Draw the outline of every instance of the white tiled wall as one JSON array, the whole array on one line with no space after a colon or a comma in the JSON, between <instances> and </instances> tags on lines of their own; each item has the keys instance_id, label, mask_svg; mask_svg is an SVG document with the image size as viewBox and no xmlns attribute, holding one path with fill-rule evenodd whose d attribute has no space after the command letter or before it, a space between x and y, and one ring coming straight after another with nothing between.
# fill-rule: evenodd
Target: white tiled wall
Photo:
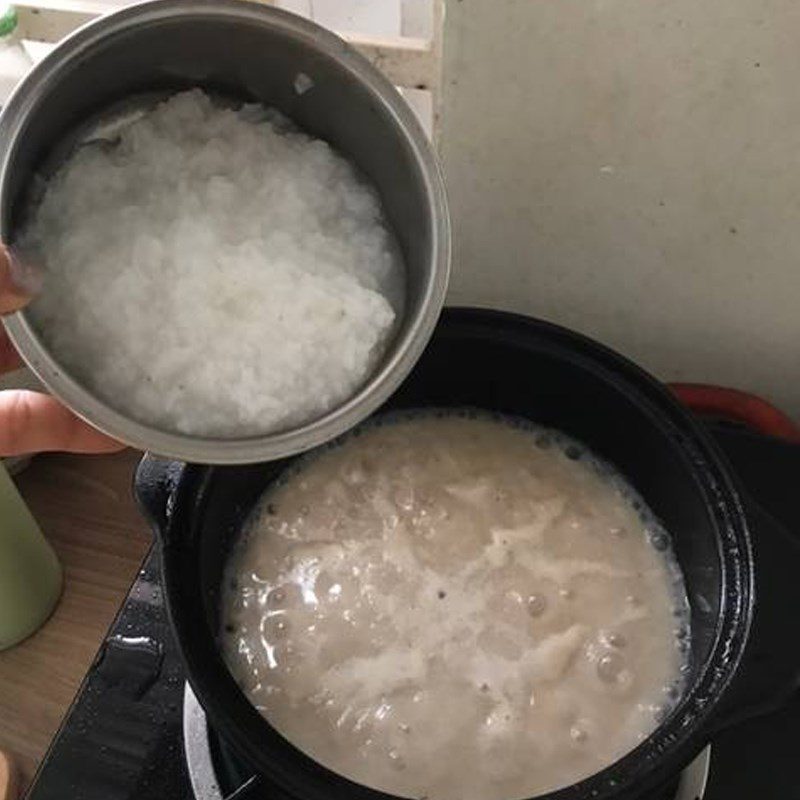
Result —
<instances>
[{"instance_id":1,"label":"white tiled wall","mask_svg":"<svg viewBox=\"0 0 800 800\"><path fill-rule=\"evenodd\" d=\"M278 5L313 19L321 24L334 30L355 31L381 36L399 35L401 28L401 10L399 0L334 0L281 0Z\"/></svg>"},{"instance_id":2,"label":"white tiled wall","mask_svg":"<svg viewBox=\"0 0 800 800\"><path fill-rule=\"evenodd\" d=\"M315 20L321 24L338 31L353 31L380 36L405 35L426 38L431 33L431 0L277 0L276 5ZM94 5L106 5L110 7L119 7L132 4L136 0L93 0Z\"/></svg>"}]
</instances>

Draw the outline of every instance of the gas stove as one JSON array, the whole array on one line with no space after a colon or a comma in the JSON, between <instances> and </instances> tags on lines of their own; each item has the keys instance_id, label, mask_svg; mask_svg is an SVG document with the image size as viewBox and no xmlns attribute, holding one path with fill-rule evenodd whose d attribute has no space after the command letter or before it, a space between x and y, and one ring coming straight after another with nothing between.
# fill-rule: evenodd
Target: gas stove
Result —
<instances>
[{"instance_id":1,"label":"gas stove","mask_svg":"<svg viewBox=\"0 0 800 800\"><path fill-rule=\"evenodd\" d=\"M158 549L153 546L53 742L26 797L32 800L211 800L276 800L274 791L265 792L258 777L240 763L210 726L185 680L178 652L170 631L162 598ZM799 691L779 710L731 728L718 736L683 773L649 800L800 800L800 762L796 751L800 733L800 695ZM800 537L800 508L793 499L800 468L800 446L725 424L709 423L710 428L729 458L745 492L790 532ZM794 648L800 661L800 642L786 642L787 648Z\"/></svg>"}]
</instances>

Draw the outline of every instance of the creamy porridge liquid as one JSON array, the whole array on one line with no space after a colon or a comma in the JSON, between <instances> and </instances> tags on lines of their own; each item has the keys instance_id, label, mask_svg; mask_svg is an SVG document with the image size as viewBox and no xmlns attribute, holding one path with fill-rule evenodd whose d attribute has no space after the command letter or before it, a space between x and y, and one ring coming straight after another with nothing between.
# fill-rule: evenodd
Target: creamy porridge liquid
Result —
<instances>
[{"instance_id":1,"label":"creamy porridge liquid","mask_svg":"<svg viewBox=\"0 0 800 800\"><path fill-rule=\"evenodd\" d=\"M665 536L622 481L575 444L556 435L477 414L425 415L376 424L309 459L265 496L227 568L222 638L226 660L247 696L280 732L317 761L356 781L401 796L439 800L504 800L527 797L572 783L610 764L650 733L679 690L686 638L685 594Z\"/></svg>"}]
</instances>

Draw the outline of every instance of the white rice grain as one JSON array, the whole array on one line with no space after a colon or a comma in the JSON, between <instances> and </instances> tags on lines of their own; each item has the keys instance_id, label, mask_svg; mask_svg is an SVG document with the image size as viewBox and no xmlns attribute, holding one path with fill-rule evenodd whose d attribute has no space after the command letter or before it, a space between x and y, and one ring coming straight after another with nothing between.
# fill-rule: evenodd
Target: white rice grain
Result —
<instances>
[{"instance_id":1,"label":"white rice grain","mask_svg":"<svg viewBox=\"0 0 800 800\"><path fill-rule=\"evenodd\" d=\"M376 194L330 146L295 130L279 113L252 104L236 109L221 107L198 89L174 96L120 130L118 144L81 146L51 180L23 238L22 247L35 250L46 268L45 290L30 308L35 326L54 355L75 378L124 414L158 427L196 435L227 437L273 432L317 418L354 394L381 356L399 308L402 267Z\"/></svg>"}]
</instances>

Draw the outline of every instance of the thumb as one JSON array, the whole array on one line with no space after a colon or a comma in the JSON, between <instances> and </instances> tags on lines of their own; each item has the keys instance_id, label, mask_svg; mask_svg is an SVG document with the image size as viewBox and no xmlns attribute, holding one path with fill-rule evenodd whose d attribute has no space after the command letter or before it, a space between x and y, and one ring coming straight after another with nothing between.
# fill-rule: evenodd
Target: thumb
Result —
<instances>
[{"instance_id":1,"label":"thumb","mask_svg":"<svg viewBox=\"0 0 800 800\"><path fill-rule=\"evenodd\" d=\"M41 288L41 275L36 268L20 260L11 249L4 245L0 245L0 315L11 313L25 306Z\"/></svg>"},{"instance_id":2,"label":"thumb","mask_svg":"<svg viewBox=\"0 0 800 800\"><path fill-rule=\"evenodd\" d=\"M123 449L124 445L99 432L81 420L52 397L40 393L20 390L0 391L0 457L47 451L65 451L79 453L108 453Z\"/></svg>"}]
</instances>

